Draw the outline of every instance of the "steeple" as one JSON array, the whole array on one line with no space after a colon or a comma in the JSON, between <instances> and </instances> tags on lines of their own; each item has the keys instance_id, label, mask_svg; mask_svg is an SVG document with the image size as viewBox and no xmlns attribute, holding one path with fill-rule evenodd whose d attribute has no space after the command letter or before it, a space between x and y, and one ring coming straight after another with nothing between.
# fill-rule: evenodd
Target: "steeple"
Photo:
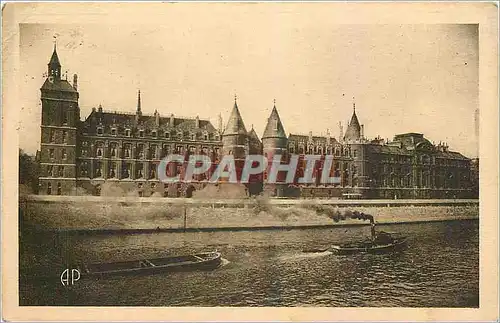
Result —
<instances>
[{"instance_id":1,"label":"steeple","mask_svg":"<svg viewBox=\"0 0 500 323\"><path fill-rule=\"evenodd\" d=\"M141 108L141 93L139 88L138 92L137 107L137 111L135 112L139 115L143 114L142 113Z\"/></svg>"},{"instance_id":2,"label":"steeple","mask_svg":"<svg viewBox=\"0 0 500 323\"><path fill-rule=\"evenodd\" d=\"M48 73L49 77L51 77L55 80L60 80L61 74L61 65L58 57L56 48L56 44L54 42L54 49L50 60L48 64Z\"/></svg>"},{"instance_id":3,"label":"steeple","mask_svg":"<svg viewBox=\"0 0 500 323\"><path fill-rule=\"evenodd\" d=\"M361 137L361 129L356 113L355 107L355 103L353 103L353 114L347 128L344 138L344 140L359 140Z\"/></svg>"},{"instance_id":4,"label":"steeple","mask_svg":"<svg viewBox=\"0 0 500 323\"><path fill-rule=\"evenodd\" d=\"M227 124L225 129L224 130L223 134L224 136L231 135L242 134L246 135L247 133L245 126L238 108L237 104L236 95L235 98L234 105Z\"/></svg>"},{"instance_id":5,"label":"steeple","mask_svg":"<svg viewBox=\"0 0 500 323\"><path fill-rule=\"evenodd\" d=\"M266 127L264 132L262 138L287 138L285 131L280 119L276 106L276 102L274 99L274 105L271 113L268 119Z\"/></svg>"}]
</instances>

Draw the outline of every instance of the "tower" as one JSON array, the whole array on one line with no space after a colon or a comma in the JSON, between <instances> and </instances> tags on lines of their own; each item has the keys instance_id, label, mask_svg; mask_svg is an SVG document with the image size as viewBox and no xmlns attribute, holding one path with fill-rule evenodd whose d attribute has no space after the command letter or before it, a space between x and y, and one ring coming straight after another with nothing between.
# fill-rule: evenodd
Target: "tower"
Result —
<instances>
[{"instance_id":1,"label":"tower","mask_svg":"<svg viewBox=\"0 0 500 323\"><path fill-rule=\"evenodd\" d=\"M76 155L79 145L77 135L77 130L80 120L80 111L78 103L79 94L76 89L77 83L73 86L66 80L61 80L61 66L55 44L54 49L48 65L48 74L41 88L42 115L41 128L41 144L40 155L41 171L39 192L43 194L56 195L70 195L76 187L77 170L76 165Z\"/></svg>"},{"instance_id":2,"label":"tower","mask_svg":"<svg viewBox=\"0 0 500 323\"><path fill-rule=\"evenodd\" d=\"M234 158L238 180L240 180L248 148L248 134L243 121L237 104L236 97L235 98L234 105L227 124L222 134L222 150L223 156L232 155Z\"/></svg>"},{"instance_id":3,"label":"tower","mask_svg":"<svg viewBox=\"0 0 500 323\"><path fill-rule=\"evenodd\" d=\"M275 100L274 102L273 108L267 122L265 130L262 137L263 152L265 157L268 159L268 167L267 172L271 166L275 155L281 155L284 161L287 157L287 153L288 139L278 113ZM285 186L284 181L285 177L283 173L279 173L278 175L276 184L265 184L265 190L276 196L285 196ZM284 184L279 184L281 182Z\"/></svg>"}]
</instances>

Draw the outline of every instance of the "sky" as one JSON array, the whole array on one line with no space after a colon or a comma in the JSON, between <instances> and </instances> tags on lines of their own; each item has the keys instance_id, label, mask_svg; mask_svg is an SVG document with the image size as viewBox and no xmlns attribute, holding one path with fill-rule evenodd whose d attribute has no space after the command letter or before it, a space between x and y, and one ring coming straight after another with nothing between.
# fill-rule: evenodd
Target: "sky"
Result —
<instances>
[{"instance_id":1,"label":"sky","mask_svg":"<svg viewBox=\"0 0 500 323\"><path fill-rule=\"evenodd\" d=\"M178 8L167 12L162 24L20 24L21 109L20 148L34 154L40 145L41 87L56 37L57 49L63 72L67 71L70 83L74 72L78 74L81 114L82 120L87 117L92 108L102 104L104 110L134 112L136 108L137 90L141 90L142 112L151 115L155 109L161 114L210 119L216 127L219 112L226 123L232 108L235 94L247 130L253 126L259 136L263 133L274 99L286 132L321 135L329 131L335 137L339 137L339 121L346 127L356 103L356 112L368 138L380 137L392 139L396 133L420 132L433 143L447 142L451 150L458 151L469 157L477 156L474 118L475 110L479 108L478 79L478 25L454 24L383 25L363 24L354 25L338 24L331 20L289 11L277 12L262 10L248 14L248 10L258 10L246 5L244 10L237 6L218 14L217 19L197 19Z\"/></svg>"}]
</instances>

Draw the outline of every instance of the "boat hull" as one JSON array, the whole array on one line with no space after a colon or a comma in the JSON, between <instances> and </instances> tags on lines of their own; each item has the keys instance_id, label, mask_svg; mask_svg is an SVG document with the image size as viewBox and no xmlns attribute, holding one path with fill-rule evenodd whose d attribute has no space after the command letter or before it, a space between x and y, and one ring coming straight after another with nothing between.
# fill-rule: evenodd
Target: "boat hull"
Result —
<instances>
[{"instance_id":1,"label":"boat hull","mask_svg":"<svg viewBox=\"0 0 500 323\"><path fill-rule=\"evenodd\" d=\"M355 246L339 245L332 246L331 251L337 254L346 255L350 254L363 253L380 254L385 253L402 250L406 247L407 243L406 238L400 238L391 243L385 244L367 244Z\"/></svg>"},{"instance_id":2,"label":"boat hull","mask_svg":"<svg viewBox=\"0 0 500 323\"><path fill-rule=\"evenodd\" d=\"M198 270L202 271L207 270L213 270L221 266L222 260L221 253L206 253L189 256L159 258L147 260L148 259L133 261L83 266L80 270L82 277L94 277L134 275L149 275L161 273L175 272L192 271Z\"/></svg>"}]
</instances>

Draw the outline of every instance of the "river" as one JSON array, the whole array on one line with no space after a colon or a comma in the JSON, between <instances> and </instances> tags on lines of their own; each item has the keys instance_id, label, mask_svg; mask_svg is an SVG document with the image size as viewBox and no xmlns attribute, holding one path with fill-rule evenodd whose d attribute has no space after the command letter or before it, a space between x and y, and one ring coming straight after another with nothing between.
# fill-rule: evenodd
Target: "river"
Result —
<instances>
[{"instance_id":1,"label":"river","mask_svg":"<svg viewBox=\"0 0 500 323\"><path fill-rule=\"evenodd\" d=\"M327 252L312 254L301 253L302 249L361 239L370 235L368 226L321 229L196 233L160 233L150 234L89 236L53 235L33 235L23 234L20 246L20 305L144 306L316 306L349 307L358 306L381 307L479 307L479 222L474 220L414 224L384 225L378 229L403 233L409 237L408 248L403 252L380 255L361 254L350 256L338 256ZM35 276L50 273L57 275L65 268L64 263L73 261L102 262L155 257L211 250L220 250L225 258L223 267L209 272L190 272L161 274L147 276L81 280L68 287L63 287L58 280L50 281Z\"/></svg>"}]
</instances>

